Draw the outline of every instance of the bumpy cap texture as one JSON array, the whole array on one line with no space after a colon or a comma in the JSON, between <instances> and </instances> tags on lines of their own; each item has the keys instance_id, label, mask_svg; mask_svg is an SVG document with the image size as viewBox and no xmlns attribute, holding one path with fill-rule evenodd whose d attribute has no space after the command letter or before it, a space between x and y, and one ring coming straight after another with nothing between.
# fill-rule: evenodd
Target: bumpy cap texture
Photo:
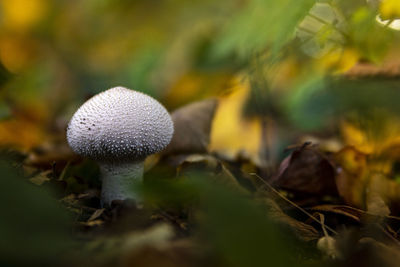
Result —
<instances>
[{"instance_id":1,"label":"bumpy cap texture","mask_svg":"<svg viewBox=\"0 0 400 267\"><path fill-rule=\"evenodd\" d=\"M174 129L172 120L168 112L158 101L147 95L122 87L116 87L98 94L93 97L83 104L76 112L69 123L67 131L67 139L69 144L73 151L83 156L98 160L109 161L113 161L139 159L160 151L168 145L172 137Z\"/></svg>"}]
</instances>

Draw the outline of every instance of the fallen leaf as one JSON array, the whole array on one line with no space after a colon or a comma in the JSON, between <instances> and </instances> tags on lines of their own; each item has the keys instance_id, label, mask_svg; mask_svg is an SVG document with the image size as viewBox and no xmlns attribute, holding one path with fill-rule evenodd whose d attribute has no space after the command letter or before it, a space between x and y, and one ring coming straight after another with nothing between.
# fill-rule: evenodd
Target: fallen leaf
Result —
<instances>
[{"instance_id":1,"label":"fallen leaf","mask_svg":"<svg viewBox=\"0 0 400 267\"><path fill-rule=\"evenodd\" d=\"M174 134L170 143L162 154L189 153L202 153L207 152L207 148L210 140L210 134L212 121L217 107L217 100L213 99L209 99L189 104L179 109L170 114L174 123Z\"/></svg>"},{"instance_id":2,"label":"fallen leaf","mask_svg":"<svg viewBox=\"0 0 400 267\"><path fill-rule=\"evenodd\" d=\"M237 78L233 82L230 95L220 98L218 108L212 125L211 140L209 150L217 153L228 159L233 160L239 155L245 158L248 158L257 165L260 166L261 162L259 153L259 149L261 144L262 132L262 124L260 118L245 118L243 115L243 110L250 93L250 85L248 81Z\"/></svg>"},{"instance_id":3,"label":"fallen leaf","mask_svg":"<svg viewBox=\"0 0 400 267\"><path fill-rule=\"evenodd\" d=\"M61 165L63 165L70 161L78 160L79 156L72 151L65 141L61 142L43 142L43 140L40 140L40 146L38 143L35 149L29 152L27 157L23 163L30 166L41 167L47 167L51 166L54 162L59 163L65 163Z\"/></svg>"},{"instance_id":4,"label":"fallen leaf","mask_svg":"<svg viewBox=\"0 0 400 267\"><path fill-rule=\"evenodd\" d=\"M363 119L361 118L356 124L348 121L342 121L341 126L340 124L341 134L345 145L354 147L359 151L366 154L378 155L400 144L400 122L399 118L386 113L375 111L371 117L372 118Z\"/></svg>"},{"instance_id":5,"label":"fallen leaf","mask_svg":"<svg viewBox=\"0 0 400 267\"><path fill-rule=\"evenodd\" d=\"M346 203L352 206L364 209L368 208L376 214L387 215L388 209L394 207L398 208L400 204L400 184L390 178L385 172L386 168L382 168L380 162L372 158L370 159L366 154L362 153L353 147L346 147L335 155L335 160L338 166L338 174L336 177L337 188L340 196L344 199Z\"/></svg>"},{"instance_id":6,"label":"fallen leaf","mask_svg":"<svg viewBox=\"0 0 400 267\"><path fill-rule=\"evenodd\" d=\"M337 189L340 195L344 200L347 204L360 208L366 207L364 206L366 197L365 192L367 182L366 180L367 178L366 173L367 155L357 150L352 147L346 147L335 155L335 160L338 166L336 180Z\"/></svg>"},{"instance_id":7,"label":"fallen leaf","mask_svg":"<svg viewBox=\"0 0 400 267\"><path fill-rule=\"evenodd\" d=\"M321 195L329 194L330 195L336 195L337 193L335 181L335 171L333 166L329 159L320 152L317 148L306 144L301 147L293 151L291 155L286 158L282 162L277 175L272 180L274 186L287 190L304 194Z\"/></svg>"}]
</instances>

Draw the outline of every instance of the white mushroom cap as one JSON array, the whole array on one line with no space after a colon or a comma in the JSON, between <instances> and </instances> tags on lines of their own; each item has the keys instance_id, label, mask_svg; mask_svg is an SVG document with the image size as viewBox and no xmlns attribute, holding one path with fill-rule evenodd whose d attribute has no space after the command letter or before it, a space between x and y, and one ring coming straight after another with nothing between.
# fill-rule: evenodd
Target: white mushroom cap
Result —
<instances>
[{"instance_id":1,"label":"white mushroom cap","mask_svg":"<svg viewBox=\"0 0 400 267\"><path fill-rule=\"evenodd\" d=\"M151 97L139 92L134 91L123 87L115 87L96 95L83 104L76 112L73 116L68 126L67 135L68 142L73 151L79 154L96 160L110 162L145 158L146 156L160 151L168 145L172 137L174 129L172 120L167 110L157 101Z\"/></svg>"}]
</instances>

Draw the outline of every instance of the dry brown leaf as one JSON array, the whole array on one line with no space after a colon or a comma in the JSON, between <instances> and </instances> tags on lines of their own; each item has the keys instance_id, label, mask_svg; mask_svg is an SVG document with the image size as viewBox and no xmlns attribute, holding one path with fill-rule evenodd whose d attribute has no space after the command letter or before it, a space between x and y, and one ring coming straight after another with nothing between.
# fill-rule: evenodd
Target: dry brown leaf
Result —
<instances>
[{"instance_id":1,"label":"dry brown leaf","mask_svg":"<svg viewBox=\"0 0 400 267\"><path fill-rule=\"evenodd\" d=\"M210 141L210 134L213 117L218 104L216 99L209 99L203 101L192 103L176 110L171 115L174 125L174 134L170 143L164 151L163 154L187 153L202 153L207 152L207 148Z\"/></svg>"},{"instance_id":2,"label":"dry brown leaf","mask_svg":"<svg viewBox=\"0 0 400 267\"><path fill-rule=\"evenodd\" d=\"M398 51L393 50L388 53L386 57L380 65L369 62L360 62L355 65L344 74L351 78L359 78L378 77L382 77L391 78L400 76L400 63L399 58Z\"/></svg>"},{"instance_id":3,"label":"dry brown leaf","mask_svg":"<svg viewBox=\"0 0 400 267\"><path fill-rule=\"evenodd\" d=\"M305 145L293 151L291 155L286 158L282 162L277 175L273 179L273 185L283 189L304 194L321 195L329 194L332 195L336 195L337 193L335 182L335 171L333 165L316 147Z\"/></svg>"},{"instance_id":4,"label":"dry brown leaf","mask_svg":"<svg viewBox=\"0 0 400 267\"><path fill-rule=\"evenodd\" d=\"M41 145L37 146L35 150L29 152L27 157L24 162L26 165L38 167L47 167L51 166L55 162L60 162L67 163L67 162L79 159L79 156L73 152L69 146L64 142L44 142L41 139Z\"/></svg>"}]
</instances>

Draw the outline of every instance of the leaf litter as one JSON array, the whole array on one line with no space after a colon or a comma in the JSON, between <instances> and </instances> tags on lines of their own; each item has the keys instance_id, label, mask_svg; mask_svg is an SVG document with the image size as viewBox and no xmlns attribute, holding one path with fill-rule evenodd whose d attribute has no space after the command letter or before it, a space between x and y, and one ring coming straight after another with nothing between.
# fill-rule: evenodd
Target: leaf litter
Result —
<instances>
[{"instance_id":1,"label":"leaf litter","mask_svg":"<svg viewBox=\"0 0 400 267\"><path fill-rule=\"evenodd\" d=\"M318 146L307 142L291 148L290 153L270 177L262 177L248 170L258 170L257 162L232 157L231 152L224 156L224 150L216 151L214 146L210 153L209 146L213 129L212 123L219 101L212 99L188 105L173 113L174 122L177 126L175 136L169 147L146 167L145 181L160 180L165 195L149 201L142 209L129 201L114 201L110 208L100 207L98 174L94 163L78 158L66 148L60 149L57 143L49 143L29 152L26 156L23 165L30 175L29 181L36 187L49 187L55 190L60 203L72 214L75 239L80 241L80 249L91 258L95 258L91 266L109 266L115 262L120 266L195 266L202 263L212 266L231 265L230 259L216 260L227 252L218 245L210 244L198 224L210 216L202 207L203 195L191 186L192 177L200 174L205 183L222 187L234 193L235 197L254 203L272 223L283 227L283 232L297 240L302 246L314 248L313 260L317 263L333 263L342 267L352 260L359 260L355 255L374 252L371 257L374 261L378 259L388 266L392 266L392 259L400 258L400 249L398 232L400 228L400 218L396 209L400 204L398 191L399 185L389 178L390 173L379 172L371 157L353 147L346 147L338 151L325 150ZM75 251L72 255L80 265L87 261ZM254 222L241 221L246 233ZM168 190L176 193L172 202ZM162 183L176 181L178 186ZM189 196L181 195L184 189ZM354 246L349 249L349 243L353 242Z\"/></svg>"}]
</instances>

